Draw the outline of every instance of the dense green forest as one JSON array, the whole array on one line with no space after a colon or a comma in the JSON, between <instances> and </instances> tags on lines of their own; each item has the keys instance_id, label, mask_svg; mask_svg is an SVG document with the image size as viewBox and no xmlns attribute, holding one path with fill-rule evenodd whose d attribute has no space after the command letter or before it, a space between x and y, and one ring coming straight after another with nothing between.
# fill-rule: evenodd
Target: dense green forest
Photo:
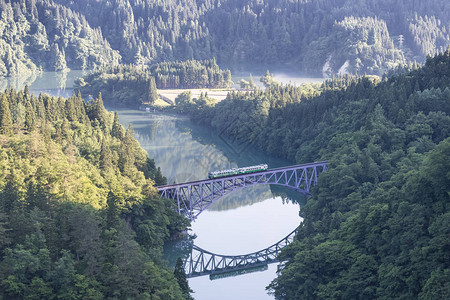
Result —
<instances>
[{"instance_id":1,"label":"dense green forest","mask_svg":"<svg viewBox=\"0 0 450 300\"><path fill-rule=\"evenodd\" d=\"M159 62L194 59L201 60L216 58L220 65L237 69L259 66L274 68L290 67L297 71L328 75L340 72L376 74L381 75L389 68L415 61L423 62L426 56L444 50L450 42L450 3L444 0L410 0L406 1L388 0L373 1L357 0L217 0L188 1L116 0L107 1L89 0L68 1L64 0L22 0L18 1L2 0L0 7L2 18L0 29L2 33L0 53L4 66L0 75L10 75L40 68L47 70L58 70L66 68L89 68L115 63L121 58L121 62L126 64L147 65Z\"/></svg>"},{"instance_id":2,"label":"dense green forest","mask_svg":"<svg viewBox=\"0 0 450 300\"><path fill-rule=\"evenodd\" d=\"M319 95L305 91L306 87L272 84L264 91L229 94L228 99L211 106L190 104L188 110L194 121L209 125L224 133L247 142L251 142L267 152L303 163L324 160L329 160L328 170L321 175L317 186L301 212L304 219L295 242L281 253L286 262L277 279L272 282L269 289L279 299L448 299L450 295L450 111L450 47L447 51L427 60L425 66L411 72L381 79L376 77L340 77L324 82Z\"/></svg>"},{"instance_id":3,"label":"dense green forest","mask_svg":"<svg viewBox=\"0 0 450 300\"><path fill-rule=\"evenodd\" d=\"M57 0L61 5L66 5L85 16L91 26L101 28L104 35L114 48L120 51L125 63L194 59L209 59L215 56L219 63L228 67L246 65L284 66L293 65L298 69L309 72L322 73L324 65L328 65L327 71L334 73L348 60L348 72L381 74L386 67L414 60L423 61L426 55L433 55L439 50L444 50L449 43L450 20L449 16L450 4L444 0L421 1L417 0L402 1L392 0L373 1L357 0L295 0L225 0L181 1L117 0L108 2L92 0L67 1Z\"/></svg>"},{"instance_id":4,"label":"dense green forest","mask_svg":"<svg viewBox=\"0 0 450 300\"><path fill-rule=\"evenodd\" d=\"M108 104L126 107L138 108L142 104L153 104L159 97L157 93L157 89L177 88L224 88L229 87L231 83L231 72L228 70L221 70L214 60L196 61L195 59L182 62L167 62L155 64L149 67L126 65L118 65L91 72L87 75L77 80L74 87L75 90L79 90L84 97L101 93L105 99L109 99Z\"/></svg>"},{"instance_id":5,"label":"dense green forest","mask_svg":"<svg viewBox=\"0 0 450 300\"><path fill-rule=\"evenodd\" d=\"M214 59L201 61L191 60L175 62L163 62L150 66L150 73L155 77L156 87L160 89L181 88L187 89L204 88L228 88L232 83L230 70L221 70Z\"/></svg>"},{"instance_id":6,"label":"dense green forest","mask_svg":"<svg viewBox=\"0 0 450 300\"><path fill-rule=\"evenodd\" d=\"M63 71L69 69L89 69L119 63L120 57L118 51L112 50L107 41L103 38L101 29L91 27L83 16L62 5L56 4L52 1L36 0L22 0L18 1L0 0L0 76L13 76L33 73L39 71Z\"/></svg>"},{"instance_id":7,"label":"dense green forest","mask_svg":"<svg viewBox=\"0 0 450 300\"><path fill-rule=\"evenodd\" d=\"M163 245L171 236L186 228L189 223L175 212L172 201L160 199L154 186L166 182L160 171L134 138L132 126L126 130L120 125L117 114L106 112L101 96L86 103L79 95L67 99L51 97L42 94L35 98L25 87L25 91L5 90L0 97L0 299L191 299L185 277L166 268L161 257Z\"/></svg>"},{"instance_id":8,"label":"dense green forest","mask_svg":"<svg viewBox=\"0 0 450 300\"><path fill-rule=\"evenodd\" d=\"M105 68L101 70L91 72L87 75L76 80L74 86L74 90L78 90L84 98L92 97L92 95L102 94L108 105L114 105L126 107L137 108L143 103L152 103L158 98L157 89L154 76L149 73L148 69L129 65L118 65Z\"/></svg>"}]
</instances>

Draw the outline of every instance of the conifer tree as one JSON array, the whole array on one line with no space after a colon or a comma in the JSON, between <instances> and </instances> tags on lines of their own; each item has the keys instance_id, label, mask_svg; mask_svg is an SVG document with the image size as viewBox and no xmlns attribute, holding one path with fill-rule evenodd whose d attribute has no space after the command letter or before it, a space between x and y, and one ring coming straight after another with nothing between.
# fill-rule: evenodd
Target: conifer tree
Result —
<instances>
[{"instance_id":1,"label":"conifer tree","mask_svg":"<svg viewBox=\"0 0 450 300\"><path fill-rule=\"evenodd\" d=\"M8 100L7 99L6 94L3 94L3 95L0 102L0 134L7 134L5 135L11 134L13 130L13 126L10 109Z\"/></svg>"},{"instance_id":2,"label":"conifer tree","mask_svg":"<svg viewBox=\"0 0 450 300\"><path fill-rule=\"evenodd\" d=\"M256 85L253 80L252 74L250 74L249 81L248 86L249 84L250 89L255 89L256 87Z\"/></svg>"},{"instance_id":3,"label":"conifer tree","mask_svg":"<svg viewBox=\"0 0 450 300\"><path fill-rule=\"evenodd\" d=\"M158 96L157 89L155 81L155 78L152 76L151 75L149 82L149 89L148 94L149 102L152 104L154 104L157 99L159 98Z\"/></svg>"},{"instance_id":4,"label":"conifer tree","mask_svg":"<svg viewBox=\"0 0 450 300\"><path fill-rule=\"evenodd\" d=\"M111 168L112 166L112 156L111 151L104 138L103 138L101 146L100 159L100 163L101 169L105 171Z\"/></svg>"},{"instance_id":5,"label":"conifer tree","mask_svg":"<svg viewBox=\"0 0 450 300\"><path fill-rule=\"evenodd\" d=\"M123 127L119 122L119 117L117 112L115 112L114 115L114 119L111 132L112 137L119 138L117 139L122 140L124 137L124 131Z\"/></svg>"},{"instance_id":6,"label":"conifer tree","mask_svg":"<svg viewBox=\"0 0 450 300\"><path fill-rule=\"evenodd\" d=\"M186 278L186 274L184 269L183 267L183 263L182 258L178 257L174 271L174 275L177 280L180 287L186 300L191 300L195 299L189 294L193 293L192 289L189 287L188 282Z\"/></svg>"},{"instance_id":7,"label":"conifer tree","mask_svg":"<svg viewBox=\"0 0 450 300\"><path fill-rule=\"evenodd\" d=\"M115 193L110 190L107 196L107 200L106 219L106 223L107 229L115 228L118 226L119 218L119 203L118 197Z\"/></svg>"},{"instance_id":8,"label":"conifer tree","mask_svg":"<svg viewBox=\"0 0 450 300\"><path fill-rule=\"evenodd\" d=\"M0 204L3 208L3 211L8 214L12 211L18 207L18 201L20 198L20 194L17 176L13 169L11 169L10 173L7 180L6 185L0 193Z\"/></svg>"},{"instance_id":9,"label":"conifer tree","mask_svg":"<svg viewBox=\"0 0 450 300\"><path fill-rule=\"evenodd\" d=\"M27 101L26 110L25 123L25 127L28 132L30 132L34 130L35 128L35 111L32 106L30 102L31 101Z\"/></svg>"}]
</instances>

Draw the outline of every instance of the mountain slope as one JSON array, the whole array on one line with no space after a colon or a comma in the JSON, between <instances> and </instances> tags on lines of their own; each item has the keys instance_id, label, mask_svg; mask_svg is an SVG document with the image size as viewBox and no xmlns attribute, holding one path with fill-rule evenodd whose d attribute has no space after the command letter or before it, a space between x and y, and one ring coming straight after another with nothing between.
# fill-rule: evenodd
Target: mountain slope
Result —
<instances>
[{"instance_id":1,"label":"mountain slope","mask_svg":"<svg viewBox=\"0 0 450 300\"><path fill-rule=\"evenodd\" d=\"M415 60L422 62L426 55L433 55L439 51L443 51L450 42L450 21L449 17L450 5L447 1L438 0L426 1L404 1L384 0L380 1L316 0L307 1L269 0L260 1L250 0L241 1L231 0L178 1L174 0L160 2L156 1L116 0L107 2L92 0L68 1L56 0L62 5L67 5L84 15L92 26L101 27L104 35L115 49L119 49L126 63L149 63L166 60L205 59L216 57L219 64L230 66L290 66L297 70L319 73L328 61L327 72L336 73L347 60L348 67L347 72L381 74L389 67Z\"/></svg>"},{"instance_id":2,"label":"mountain slope","mask_svg":"<svg viewBox=\"0 0 450 300\"><path fill-rule=\"evenodd\" d=\"M172 270L168 270L161 258L163 245L172 235L186 228L188 222L176 213L172 202L160 198L153 185L166 183L160 171L133 137L133 131L131 127L126 130L119 124L117 116L104 110L101 97L87 103L78 95L68 99L56 98L45 95L33 96L27 90L18 92L8 88L4 93L0 93L0 299L135 299L139 298L164 299L190 299L177 283Z\"/></svg>"},{"instance_id":3,"label":"mountain slope","mask_svg":"<svg viewBox=\"0 0 450 300\"><path fill-rule=\"evenodd\" d=\"M93 29L88 23L83 16L61 5L57 5L52 1L35 0L31 1L22 0L18 1L12 1L0 0L0 12L1 16L0 27L0 76L12 76L31 73L39 71L60 71L68 68L77 69L91 69L95 67L119 63L120 56L117 51L112 50L108 43L103 37L100 29Z\"/></svg>"},{"instance_id":4,"label":"mountain slope","mask_svg":"<svg viewBox=\"0 0 450 300\"><path fill-rule=\"evenodd\" d=\"M250 93L234 93L214 106L194 106L189 109L193 120L211 126L223 134L227 134L244 143L252 143L271 154L294 160L299 164L328 159L329 164L326 172L322 173L311 197L301 211L304 220L300 226L296 241L283 250L281 258L287 260L277 279L268 287L278 299L449 299L450 246L449 248L450 193L450 47L447 51L427 60L425 66L412 72L382 79L367 76L358 78L340 77L324 82L320 96L314 95L307 86L283 86L273 83L267 90Z\"/></svg>"}]
</instances>

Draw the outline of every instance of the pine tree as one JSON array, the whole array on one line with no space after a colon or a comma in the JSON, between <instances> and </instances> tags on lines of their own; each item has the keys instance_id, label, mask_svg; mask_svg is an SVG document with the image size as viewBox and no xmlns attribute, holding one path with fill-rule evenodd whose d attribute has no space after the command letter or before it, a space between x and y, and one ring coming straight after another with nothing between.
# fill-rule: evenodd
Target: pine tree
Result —
<instances>
[{"instance_id":1,"label":"pine tree","mask_svg":"<svg viewBox=\"0 0 450 300\"><path fill-rule=\"evenodd\" d=\"M9 228L9 223L7 215L0 210L0 249L2 249L6 246L11 242L11 240L8 236L8 233L12 230L10 229Z\"/></svg>"},{"instance_id":2,"label":"pine tree","mask_svg":"<svg viewBox=\"0 0 450 300\"><path fill-rule=\"evenodd\" d=\"M10 109L8 100L7 99L6 94L3 94L3 95L0 102L0 134L4 134L8 135L12 133L13 131L13 126Z\"/></svg>"},{"instance_id":3,"label":"pine tree","mask_svg":"<svg viewBox=\"0 0 450 300\"><path fill-rule=\"evenodd\" d=\"M189 287L184 268L183 267L183 263L182 258L178 257L174 271L174 275L177 280L180 287L186 300L191 300L195 299L189 294L193 293L192 289Z\"/></svg>"},{"instance_id":4,"label":"pine tree","mask_svg":"<svg viewBox=\"0 0 450 300\"><path fill-rule=\"evenodd\" d=\"M112 156L111 151L104 138L102 141L101 147L100 158L100 165L101 169L105 171L111 168L112 168Z\"/></svg>"},{"instance_id":5,"label":"pine tree","mask_svg":"<svg viewBox=\"0 0 450 300\"><path fill-rule=\"evenodd\" d=\"M3 189L0 193L0 204L3 208L3 211L8 214L15 210L19 206L20 194L18 180L13 168L11 171L8 176L6 184Z\"/></svg>"},{"instance_id":6,"label":"pine tree","mask_svg":"<svg viewBox=\"0 0 450 300\"><path fill-rule=\"evenodd\" d=\"M273 83L273 76L274 75L270 74L269 70L267 70L265 75L260 78L260 82L262 82L266 88L269 88Z\"/></svg>"},{"instance_id":7,"label":"pine tree","mask_svg":"<svg viewBox=\"0 0 450 300\"><path fill-rule=\"evenodd\" d=\"M107 113L104 107L102 96L101 92L100 92L97 99L95 99L89 104L87 108L90 120L92 121L97 120L100 122L101 126L105 126L106 124L106 117Z\"/></svg>"},{"instance_id":8,"label":"pine tree","mask_svg":"<svg viewBox=\"0 0 450 300\"><path fill-rule=\"evenodd\" d=\"M148 94L149 102L152 104L156 103L155 102L159 97L157 91L156 82L155 84L155 79L152 75L150 78L149 85L149 89Z\"/></svg>"},{"instance_id":9,"label":"pine tree","mask_svg":"<svg viewBox=\"0 0 450 300\"><path fill-rule=\"evenodd\" d=\"M119 199L117 195L113 192L110 190L107 196L106 220L106 222L107 229L115 228L118 226L119 222Z\"/></svg>"},{"instance_id":10,"label":"pine tree","mask_svg":"<svg viewBox=\"0 0 450 300\"><path fill-rule=\"evenodd\" d=\"M32 106L30 102L31 101L27 101L26 110L25 123L25 127L28 132L32 132L35 128L35 111Z\"/></svg>"},{"instance_id":11,"label":"pine tree","mask_svg":"<svg viewBox=\"0 0 450 300\"><path fill-rule=\"evenodd\" d=\"M65 101L65 108L66 116L69 121L75 121L76 119L76 112L74 102L76 98L77 97L73 97L68 99Z\"/></svg>"},{"instance_id":12,"label":"pine tree","mask_svg":"<svg viewBox=\"0 0 450 300\"><path fill-rule=\"evenodd\" d=\"M114 115L114 119L111 132L111 136L117 138L121 140L124 138L124 130L123 126L119 123L119 117L117 112L115 112Z\"/></svg>"}]
</instances>

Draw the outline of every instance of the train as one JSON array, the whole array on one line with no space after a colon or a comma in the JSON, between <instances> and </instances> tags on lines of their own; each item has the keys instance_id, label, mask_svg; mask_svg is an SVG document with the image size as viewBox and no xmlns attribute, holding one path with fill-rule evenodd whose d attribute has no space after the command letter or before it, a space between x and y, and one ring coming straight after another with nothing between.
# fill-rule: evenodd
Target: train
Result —
<instances>
[{"instance_id":1,"label":"train","mask_svg":"<svg viewBox=\"0 0 450 300\"><path fill-rule=\"evenodd\" d=\"M251 173L257 172L264 171L268 169L268 165L266 164L259 164L261 165L249 166L250 167L235 168L224 170L209 172L208 174L208 178L211 179L236 175Z\"/></svg>"}]
</instances>

